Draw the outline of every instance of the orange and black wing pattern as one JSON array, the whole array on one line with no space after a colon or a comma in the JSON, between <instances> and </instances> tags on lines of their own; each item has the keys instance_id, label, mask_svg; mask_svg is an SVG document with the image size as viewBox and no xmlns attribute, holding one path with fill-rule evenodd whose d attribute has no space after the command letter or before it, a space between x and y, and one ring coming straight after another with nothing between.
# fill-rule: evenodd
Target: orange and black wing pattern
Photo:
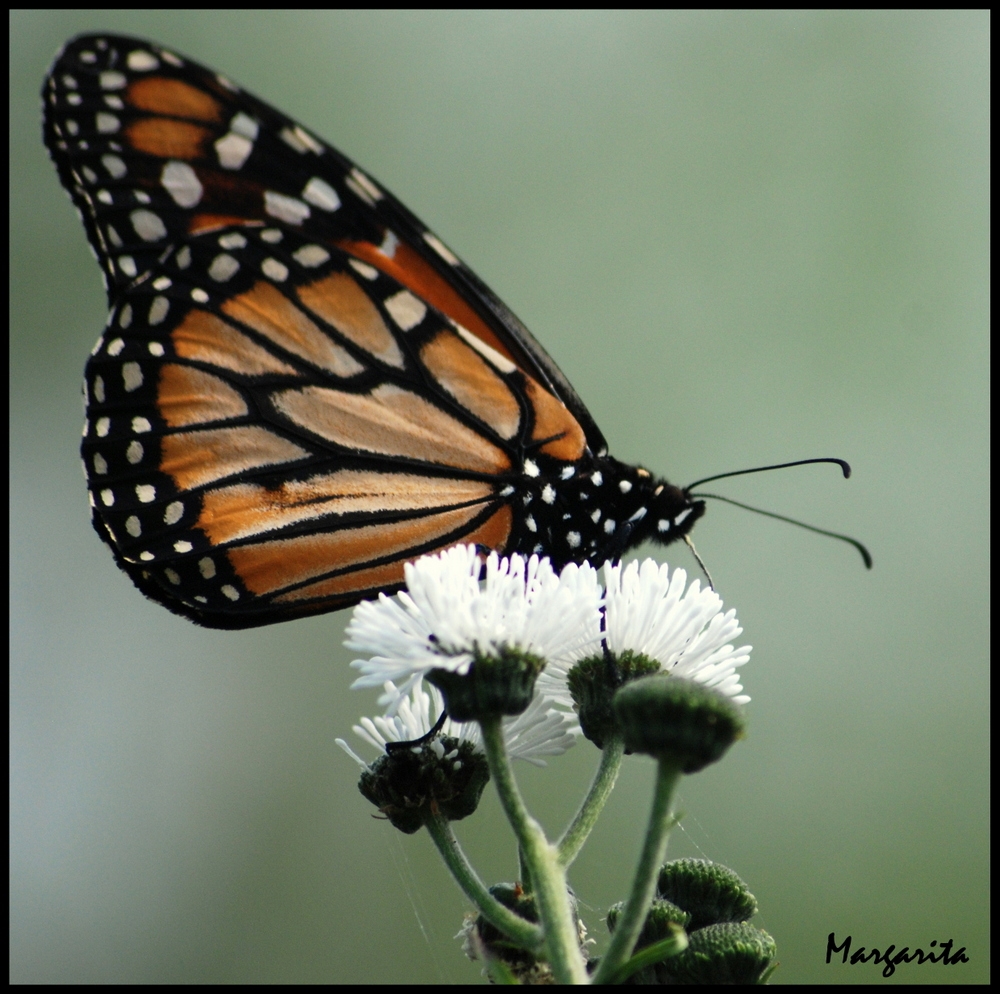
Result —
<instances>
[{"instance_id":1,"label":"orange and black wing pattern","mask_svg":"<svg viewBox=\"0 0 1000 994\"><path fill-rule=\"evenodd\" d=\"M82 451L96 529L140 590L175 611L210 627L243 628L334 609L401 585L405 562L463 541L502 551L544 552L560 563L612 553L645 537L678 538L703 510L668 484L607 457L603 438L556 364L505 306L406 208L344 156L221 76L146 41L92 34L73 39L58 56L43 87L44 141L80 214L105 276L111 312L85 370L86 421Z\"/></svg>"}]
</instances>

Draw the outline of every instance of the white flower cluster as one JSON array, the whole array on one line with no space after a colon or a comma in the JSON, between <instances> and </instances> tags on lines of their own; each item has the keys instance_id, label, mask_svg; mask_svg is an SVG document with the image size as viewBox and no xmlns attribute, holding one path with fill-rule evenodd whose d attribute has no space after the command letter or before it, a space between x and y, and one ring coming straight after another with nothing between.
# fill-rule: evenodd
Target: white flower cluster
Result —
<instances>
[{"instance_id":1,"label":"white flower cluster","mask_svg":"<svg viewBox=\"0 0 1000 994\"><path fill-rule=\"evenodd\" d=\"M385 715L370 718L364 717L352 729L357 736L380 753L384 752L387 742L412 742L426 735L440 718L444 708L442 695L434 685L418 682L408 694L400 694L394 684L388 682L384 685L385 695L392 702ZM503 719L504 740L510 757L521 759L540 767L547 765L542 757L560 755L573 745L580 728L571 714L553 707L542 695L536 695L527 709L520 715ZM481 730L476 722L458 723L446 717L441 729L441 735L468 741L478 746ZM368 766L343 739L336 739L337 744L363 767Z\"/></svg>"},{"instance_id":2,"label":"white flower cluster","mask_svg":"<svg viewBox=\"0 0 1000 994\"><path fill-rule=\"evenodd\" d=\"M413 740L427 733L443 709L437 688L424 689L423 678L433 668L465 673L476 654L511 646L542 656L548 662L537 683L535 699L525 713L503 723L510 753L544 766L539 756L564 752L577 734L566 677L576 661L607 649L616 654L629 650L657 660L665 672L696 680L744 705L750 698L743 694L737 668L749 660L750 646L734 648L732 642L742 631L733 608L722 614L722 598L696 580L687 588L687 572L651 561L604 565L605 590L600 589L597 571L588 564L569 564L557 575L546 558L488 555L484 567L474 546L468 544L420 559L406 567L406 592L357 605L347 628L346 646L369 654L351 663L361 674L353 687L383 687L384 716L363 720L353 731L381 751L387 742ZM447 719L443 733L478 741L478 725L458 724ZM360 763L344 742L337 740Z\"/></svg>"}]
</instances>

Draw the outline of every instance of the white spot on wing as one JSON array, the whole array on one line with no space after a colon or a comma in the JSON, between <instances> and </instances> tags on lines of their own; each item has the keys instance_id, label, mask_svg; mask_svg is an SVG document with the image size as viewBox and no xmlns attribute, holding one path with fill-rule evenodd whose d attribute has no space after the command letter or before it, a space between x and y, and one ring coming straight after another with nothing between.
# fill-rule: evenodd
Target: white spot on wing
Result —
<instances>
[{"instance_id":1,"label":"white spot on wing","mask_svg":"<svg viewBox=\"0 0 1000 994\"><path fill-rule=\"evenodd\" d=\"M130 70L137 72L151 71L159 67L160 63L158 59L149 52L144 50L134 50L127 55L127 65Z\"/></svg>"},{"instance_id":2,"label":"white spot on wing","mask_svg":"<svg viewBox=\"0 0 1000 994\"><path fill-rule=\"evenodd\" d=\"M323 180L317 177L311 177L302 191L302 199L325 211L330 212L336 211L341 205L340 199L335 189Z\"/></svg>"},{"instance_id":3,"label":"white spot on wing","mask_svg":"<svg viewBox=\"0 0 1000 994\"><path fill-rule=\"evenodd\" d=\"M101 162L104 167L110 176L115 179L122 179L127 173L127 167L124 161L116 155L106 154L101 157Z\"/></svg>"},{"instance_id":4,"label":"white spot on wing","mask_svg":"<svg viewBox=\"0 0 1000 994\"><path fill-rule=\"evenodd\" d=\"M517 369L516 365L496 350L459 324L455 321L454 326L458 334L472 347L477 351L502 373L508 374Z\"/></svg>"},{"instance_id":5,"label":"white spot on wing","mask_svg":"<svg viewBox=\"0 0 1000 994\"><path fill-rule=\"evenodd\" d=\"M425 232L423 236L426 243L444 260L453 266L458 265L460 260L433 234L429 232Z\"/></svg>"},{"instance_id":6,"label":"white spot on wing","mask_svg":"<svg viewBox=\"0 0 1000 994\"><path fill-rule=\"evenodd\" d=\"M117 71L109 70L100 73L99 78L99 84L102 90L122 90L127 84L127 77L122 73Z\"/></svg>"},{"instance_id":7,"label":"white spot on wing","mask_svg":"<svg viewBox=\"0 0 1000 994\"><path fill-rule=\"evenodd\" d=\"M254 143L244 135L229 132L214 143L217 160L223 169L233 171L241 169L253 151Z\"/></svg>"},{"instance_id":8,"label":"white spot on wing","mask_svg":"<svg viewBox=\"0 0 1000 994\"><path fill-rule=\"evenodd\" d=\"M329 260L330 256L329 252L321 246L313 244L303 246L294 252L292 257L302 266L306 268L314 268L323 264Z\"/></svg>"},{"instance_id":9,"label":"white spot on wing","mask_svg":"<svg viewBox=\"0 0 1000 994\"><path fill-rule=\"evenodd\" d=\"M161 173L160 183L177 205L183 208L190 208L196 206L201 200L203 193L203 187L194 170L188 163L172 160L165 164Z\"/></svg>"},{"instance_id":10,"label":"white spot on wing","mask_svg":"<svg viewBox=\"0 0 1000 994\"><path fill-rule=\"evenodd\" d=\"M402 290L384 301L385 307L396 323L402 330L407 331L420 324L426 314L427 309L424 303L408 291Z\"/></svg>"},{"instance_id":11,"label":"white spot on wing","mask_svg":"<svg viewBox=\"0 0 1000 994\"><path fill-rule=\"evenodd\" d=\"M355 166L345 179L345 184L361 199L373 207L384 195L374 182Z\"/></svg>"},{"instance_id":12,"label":"white spot on wing","mask_svg":"<svg viewBox=\"0 0 1000 994\"><path fill-rule=\"evenodd\" d=\"M122 367L122 371L124 388L126 392L133 392L142 386L143 382L143 376L140 365L136 362L125 362Z\"/></svg>"},{"instance_id":13,"label":"white spot on wing","mask_svg":"<svg viewBox=\"0 0 1000 994\"><path fill-rule=\"evenodd\" d=\"M163 322L168 314L170 305L168 299L163 296L157 296L151 302L148 317L148 321L150 325L157 325Z\"/></svg>"},{"instance_id":14,"label":"white spot on wing","mask_svg":"<svg viewBox=\"0 0 1000 994\"><path fill-rule=\"evenodd\" d=\"M264 207L267 214L281 221L297 226L312 215L310 208L301 200L268 190L264 195Z\"/></svg>"},{"instance_id":15,"label":"white spot on wing","mask_svg":"<svg viewBox=\"0 0 1000 994\"><path fill-rule=\"evenodd\" d=\"M240 265L238 261L232 256L226 253L222 253L213 259L208 268L208 274L210 278L217 282L223 282L227 281L239 271Z\"/></svg>"},{"instance_id":16,"label":"white spot on wing","mask_svg":"<svg viewBox=\"0 0 1000 994\"><path fill-rule=\"evenodd\" d=\"M349 258L349 265L357 272L366 279L371 281L377 278L379 271L374 267L354 258Z\"/></svg>"},{"instance_id":17,"label":"white spot on wing","mask_svg":"<svg viewBox=\"0 0 1000 994\"><path fill-rule=\"evenodd\" d=\"M276 259L271 257L264 259L261 265L261 270L267 277L276 282L283 282L288 278L289 272L286 266Z\"/></svg>"}]
</instances>

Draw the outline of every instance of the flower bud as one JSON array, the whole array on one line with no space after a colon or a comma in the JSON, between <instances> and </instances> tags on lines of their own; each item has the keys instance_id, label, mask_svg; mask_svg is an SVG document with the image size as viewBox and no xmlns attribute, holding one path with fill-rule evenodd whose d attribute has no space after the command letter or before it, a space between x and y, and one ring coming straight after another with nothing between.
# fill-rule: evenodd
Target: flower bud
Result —
<instances>
[{"instance_id":1,"label":"flower bud","mask_svg":"<svg viewBox=\"0 0 1000 994\"><path fill-rule=\"evenodd\" d=\"M464 950L471 960L477 959L477 953L485 953L503 963L514 977L522 984L554 984L551 966L543 959L539 959L529 951L518 947L498 929L479 914L464 928ZM500 903L527 921L537 923L538 915L535 896L524 890L520 884L502 883L489 887L489 893ZM571 890L569 894L571 916L577 923L578 937L583 948L586 938L586 928L578 916L576 900Z\"/></svg>"},{"instance_id":2,"label":"flower bud","mask_svg":"<svg viewBox=\"0 0 1000 994\"><path fill-rule=\"evenodd\" d=\"M712 924L748 921L757 912L757 902L744 881L731 869L708 860L687 858L668 862L661 868L657 883L657 895L672 902L690 914L689 932Z\"/></svg>"},{"instance_id":3,"label":"flower bud","mask_svg":"<svg viewBox=\"0 0 1000 994\"><path fill-rule=\"evenodd\" d=\"M567 685L577 711L583 735L601 749L608 737L617 731L617 723L612 708L612 699L619 688L625 683L638 677L659 672L660 666L659 662L639 653L627 650L619 654L594 655L581 660L572 667L567 676Z\"/></svg>"},{"instance_id":4,"label":"flower bud","mask_svg":"<svg viewBox=\"0 0 1000 994\"><path fill-rule=\"evenodd\" d=\"M484 755L469 742L450 737L441 737L424 744L394 749L381 756L362 772L358 789L397 828L407 834L413 834L421 828L432 804L446 818L453 821L460 820L475 812L489 777L489 769Z\"/></svg>"},{"instance_id":5,"label":"flower bud","mask_svg":"<svg viewBox=\"0 0 1000 994\"><path fill-rule=\"evenodd\" d=\"M431 669L425 678L441 691L445 699L447 713L452 720L463 722L499 716L518 715L525 711L533 698L535 682L546 663L542 657L514 647L503 646L488 654L475 650L472 662L464 672L439 668Z\"/></svg>"},{"instance_id":6,"label":"flower bud","mask_svg":"<svg viewBox=\"0 0 1000 994\"><path fill-rule=\"evenodd\" d=\"M724 923L705 927L689 934L689 945L684 951L661 964L665 982L677 984L720 985L738 984L743 985L763 983L775 968L776 943L769 934L746 923Z\"/></svg>"},{"instance_id":7,"label":"flower bud","mask_svg":"<svg viewBox=\"0 0 1000 994\"><path fill-rule=\"evenodd\" d=\"M697 682L662 674L655 674L628 683L617 692L613 701L613 710L623 734L626 750L651 756L674 764L686 774L694 773L722 757L735 739L742 737L744 725L740 710L732 701Z\"/></svg>"}]
</instances>

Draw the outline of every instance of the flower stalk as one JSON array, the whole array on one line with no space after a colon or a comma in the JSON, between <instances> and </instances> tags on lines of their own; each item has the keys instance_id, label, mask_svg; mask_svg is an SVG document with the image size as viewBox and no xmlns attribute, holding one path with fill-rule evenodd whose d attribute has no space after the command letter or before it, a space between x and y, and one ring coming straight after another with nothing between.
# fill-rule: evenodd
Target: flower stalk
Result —
<instances>
[{"instance_id":1,"label":"flower stalk","mask_svg":"<svg viewBox=\"0 0 1000 994\"><path fill-rule=\"evenodd\" d=\"M559 861L564 868L568 868L576 858L588 838L616 783L624 753L624 743L621 734L615 734L608 737L602 750L600 763L589 790L578 811L558 842Z\"/></svg>"},{"instance_id":2,"label":"flower stalk","mask_svg":"<svg viewBox=\"0 0 1000 994\"><path fill-rule=\"evenodd\" d=\"M660 760L657 765L657 774L652 807L643 847L623 914L617 924L609 946L593 979L594 984L613 983L628 960L640 932L653 897L658 873L666 852L669 831L673 824L670 809L674 790L681 774L680 768L668 761Z\"/></svg>"},{"instance_id":3,"label":"flower stalk","mask_svg":"<svg viewBox=\"0 0 1000 994\"><path fill-rule=\"evenodd\" d=\"M450 822L438 812L432 812L425 817L424 824L450 872L462 890L478 909L484 918L509 937L513 942L527 950L537 952L542 947L545 938L541 928L537 925L524 919L496 900L469 863L455 835Z\"/></svg>"}]
</instances>

